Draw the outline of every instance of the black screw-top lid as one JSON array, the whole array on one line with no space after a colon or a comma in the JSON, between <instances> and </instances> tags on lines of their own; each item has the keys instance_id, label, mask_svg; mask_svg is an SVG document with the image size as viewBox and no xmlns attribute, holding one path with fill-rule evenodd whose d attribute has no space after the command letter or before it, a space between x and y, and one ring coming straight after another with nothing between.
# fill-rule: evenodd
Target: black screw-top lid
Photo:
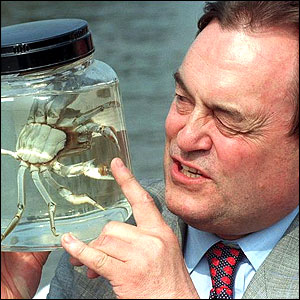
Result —
<instances>
[{"instance_id":1,"label":"black screw-top lid","mask_svg":"<svg viewBox=\"0 0 300 300\"><path fill-rule=\"evenodd\" d=\"M45 20L19 24L14 25L1 28L1 75L31 71L47 68L75 61L91 54L94 50L91 33L88 28L88 24L85 20L77 19L55 19L51 20Z\"/></svg>"}]
</instances>

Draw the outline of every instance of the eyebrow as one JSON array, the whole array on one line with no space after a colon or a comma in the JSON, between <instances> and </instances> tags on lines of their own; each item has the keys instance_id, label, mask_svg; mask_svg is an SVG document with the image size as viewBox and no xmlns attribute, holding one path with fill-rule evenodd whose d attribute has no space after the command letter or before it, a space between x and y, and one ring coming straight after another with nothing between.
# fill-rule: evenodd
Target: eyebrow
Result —
<instances>
[{"instance_id":1,"label":"eyebrow","mask_svg":"<svg viewBox=\"0 0 300 300\"><path fill-rule=\"evenodd\" d=\"M238 122L241 122L246 120L246 117L236 108L225 104L220 103L216 104L211 104L210 106L212 110L229 115L232 119Z\"/></svg>"},{"instance_id":2,"label":"eyebrow","mask_svg":"<svg viewBox=\"0 0 300 300\"><path fill-rule=\"evenodd\" d=\"M191 94L188 89L183 80L179 72L180 71L176 71L173 75L174 78L176 83L188 94L191 95Z\"/></svg>"},{"instance_id":3,"label":"eyebrow","mask_svg":"<svg viewBox=\"0 0 300 300\"><path fill-rule=\"evenodd\" d=\"M211 109L218 112L224 113L228 115L235 120L239 122L246 120L246 118L240 111L240 110L228 104L218 103L214 103L212 104L206 105ZM190 96L191 96L191 94L188 89L181 76L178 70L173 75L174 78L176 83Z\"/></svg>"}]
</instances>

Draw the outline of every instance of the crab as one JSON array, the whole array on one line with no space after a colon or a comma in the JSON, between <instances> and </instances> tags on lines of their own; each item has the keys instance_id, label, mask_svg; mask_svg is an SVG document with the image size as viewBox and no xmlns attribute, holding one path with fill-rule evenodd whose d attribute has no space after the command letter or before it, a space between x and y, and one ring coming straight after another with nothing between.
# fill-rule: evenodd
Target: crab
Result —
<instances>
[{"instance_id":1,"label":"crab","mask_svg":"<svg viewBox=\"0 0 300 300\"><path fill-rule=\"evenodd\" d=\"M106 109L118 106L119 102L111 101L83 113L68 106L76 100L78 96L74 95L59 95L45 101L35 99L31 107L28 119L26 124L22 129L18 137L15 152L9 150L1 149L1 155L8 155L20 161L17 179L18 192L17 211L14 216L1 235L2 242L15 228L19 222L25 209L26 203L24 179L24 174L27 169L30 171L32 179L37 189L48 206L48 210L51 230L54 236L58 236L55 226L54 215L55 217L56 204L52 199L42 182L41 177L51 186L67 201L75 205L87 203L101 210L105 209L87 194L75 194L68 188L60 184L52 177L52 173L65 177L79 176L81 175L96 179L114 180L108 167L102 164L95 166L93 160L85 161L80 163L69 165L62 164L59 160L62 157L83 152L91 148L93 138L96 136L102 136L108 139L120 149L115 129L110 126L100 125L92 121L93 116Z\"/></svg>"}]
</instances>

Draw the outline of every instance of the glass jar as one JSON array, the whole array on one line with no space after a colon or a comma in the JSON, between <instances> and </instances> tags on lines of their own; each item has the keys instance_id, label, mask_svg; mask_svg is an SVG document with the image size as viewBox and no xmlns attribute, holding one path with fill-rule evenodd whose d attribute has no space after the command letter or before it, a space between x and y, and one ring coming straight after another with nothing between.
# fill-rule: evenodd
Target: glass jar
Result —
<instances>
[{"instance_id":1,"label":"glass jar","mask_svg":"<svg viewBox=\"0 0 300 300\"><path fill-rule=\"evenodd\" d=\"M1 194L1 251L46 251L61 247L60 239L63 233L70 232L83 241L87 242L97 237L106 223L112 220L125 222L132 213L130 205L110 172L110 162L115 157L121 157L125 164L131 169L127 135L117 75L110 66L93 58L94 48L91 35L86 21L77 19L58 19L26 23L1 28Z\"/></svg>"}]
</instances>

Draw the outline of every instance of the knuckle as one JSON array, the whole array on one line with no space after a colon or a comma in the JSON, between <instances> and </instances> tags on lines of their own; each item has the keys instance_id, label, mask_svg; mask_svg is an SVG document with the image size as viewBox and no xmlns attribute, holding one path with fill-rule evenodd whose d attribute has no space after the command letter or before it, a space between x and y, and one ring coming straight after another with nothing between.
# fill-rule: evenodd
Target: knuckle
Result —
<instances>
[{"instance_id":1,"label":"knuckle","mask_svg":"<svg viewBox=\"0 0 300 300\"><path fill-rule=\"evenodd\" d=\"M84 244L77 250L77 256L80 260L81 258L86 256L87 248L88 246Z\"/></svg>"},{"instance_id":2,"label":"knuckle","mask_svg":"<svg viewBox=\"0 0 300 300\"><path fill-rule=\"evenodd\" d=\"M124 184L128 185L127 184L135 183L136 181L136 180L133 174L129 173L131 174L127 174L126 179L125 177L123 184L126 185Z\"/></svg>"},{"instance_id":3,"label":"knuckle","mask_svg":"<svg viewBox=\"0 0 300 300\"><path fill-rule=\"evenodd\" d=\"M159 236L153 236L149 239L148 244L149 242L149 249L151 253L151 255L154 254L160 255L163 251L164 253L165 245L164 240Z\"/></svg>"},{"instance_id":4,"label":"knuckle","mask_svg":"<svg viewBox=\"0 0 300 300\"><path fill-rule=\"evenodd\" d=\"M144 190L143 189L139 195L139 201L131 203L131 205L133 208L138 207L142 207L146 204L150 204L155 201L153 199L151 196L147 191ZM152 224L151 227L153 226Z\"/></svg>"},{"instance_id":5,"label":"knuckle","mask_svg":"<svg viewBox=\"0 0 300 300\"><path fill-rule=\"evenodd\" d=\"M103 245L106 240L107 236L105 234L101 233L98 237L98 238L89 243L89 246L96 249L100 246Z\"/></svg>"},{"instance_id":6,"label":"knuckle","mask_svg":"<svg viewBox=\"0 0 300 300\"><path fill-rule=\"evenodd\" d=\"M143 202L147 203L152 202L153 202L153 198L151 196L148 192L144 190L142 193L143 193L142 196Z\"/></svg>"},{"instance_id":7,"label":"knuckle","mask_svg":"<svg viewBox=\"0 0 300 300\"><path fill-rule=\"evenodd\" d=\"M102 253L102 254L98 256L95 260L94 266L94 270L102 270L100 269L104 266L108 259L108 255L104 253Z\"/></svg>"},{"instance_id":8,"label":"knuckle","mask_svg":"<svg viewBox=\"0 0 300 300\"><path fill-rule=\"evenodd\" d=\"M161 230L156 232L156 234L149 236L147 236L143 243L148 245L148 249L150 250L151 254L156 255L158 256L167 252L169 248L174 246L175 245L179 245L178 239L171 228L169 226L165 226L165 228L161 227L160 229Z\"/></svg>"},{"instance_id":9,"label":"knuckle","mask_svg":"<svg viewBox=\"0 0 300 300\"><path fill-rule=\"evenodd\" d=\"M101 235L104 235L109 233L110 232L114 231L117 226L118 222L114 221L108 221L110 222L106 223L102 230Z\"/></svg>"}]
</instances>

